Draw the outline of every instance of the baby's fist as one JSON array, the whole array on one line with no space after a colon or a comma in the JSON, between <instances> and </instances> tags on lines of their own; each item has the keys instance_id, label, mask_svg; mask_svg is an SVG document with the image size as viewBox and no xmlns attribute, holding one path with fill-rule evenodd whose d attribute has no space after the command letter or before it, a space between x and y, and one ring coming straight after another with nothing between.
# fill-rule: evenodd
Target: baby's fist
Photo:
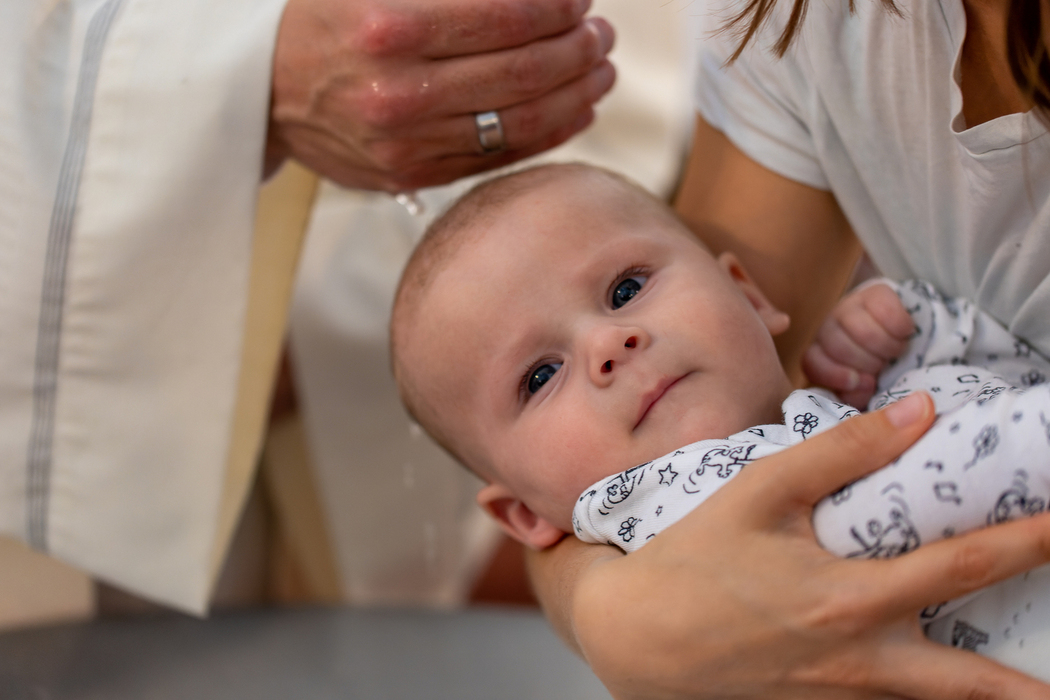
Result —
<instances>
[{"instance_id":1,"label":"baby's fist","mask_svg":"<svg viewBox=\"0 0 1050 700\"><path fill-rule=\"evenodd\" d=\"M814 344L808 348L803 358L803 369L811 382L831 389L844 401L859 408L864 409L876 390L877 376L888 362L901 356L907 348L907 343L914 331L912 319L892 287L878 282L861 286L840 300L818 331Z\"/></svg>"}]
</instances>

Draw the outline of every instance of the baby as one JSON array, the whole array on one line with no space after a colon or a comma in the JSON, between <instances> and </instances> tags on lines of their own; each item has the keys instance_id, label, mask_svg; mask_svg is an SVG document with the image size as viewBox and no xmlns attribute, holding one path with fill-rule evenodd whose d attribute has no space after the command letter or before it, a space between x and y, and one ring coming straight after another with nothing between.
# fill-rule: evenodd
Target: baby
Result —
<instances>
[{"instance_id":1,"label":"baby","mask_svg":"<svg viewBox=\"0 0 1050 700\"><path fill-rule=\"evenodd\" d=\"M535 168L482 184L433 224L405 270L392 313L392 350L395 375L408 409L440 443L487 482L477 500L512 536L533 548L549 547L569 532L630 551L685 514L750 462L803 440L857 412L821 391L794 392L780 364L771 338L787 329L789 318L771 305L731 253L712 257L666 205L616 175L578 164ZM900 461L822 501L813 516L821 544L841 556L893 556L933 539L1044 509L1050 490L1050 442L1046 431L1050 392L1016 390L1038 367L1050 375L1050 364L971 306L944 299L926 285L895 287L919 331L902 358L881 377L875 404L896 400L919 387L931 392L940 414L950 411ZM928 612L944 630L934 638L981 651L1017 641L1022 624L1004 641L989 637L1002 631L998 611L978 624L950 606ZM1046 670L1013 662L1030 673Z\"/></svg>"}]
</instances>

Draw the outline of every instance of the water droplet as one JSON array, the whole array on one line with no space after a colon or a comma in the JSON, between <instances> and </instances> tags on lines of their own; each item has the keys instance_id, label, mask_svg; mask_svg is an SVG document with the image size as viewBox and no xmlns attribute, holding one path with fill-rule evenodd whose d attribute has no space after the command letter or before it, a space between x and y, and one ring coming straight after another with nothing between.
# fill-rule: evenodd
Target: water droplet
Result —
<instances>
[{"instance_id":1,"label":"water droplet","mask_svg":"<svg viewBox=\"0 0 1050 700\"><path fill-rule=\"evenodd\" d=\"M425 213L425 207L418 197L415 191L397 193L394 198L397 203L403 206L410 215L415 216L419 216Z\"/></svg>"}]
</instances>

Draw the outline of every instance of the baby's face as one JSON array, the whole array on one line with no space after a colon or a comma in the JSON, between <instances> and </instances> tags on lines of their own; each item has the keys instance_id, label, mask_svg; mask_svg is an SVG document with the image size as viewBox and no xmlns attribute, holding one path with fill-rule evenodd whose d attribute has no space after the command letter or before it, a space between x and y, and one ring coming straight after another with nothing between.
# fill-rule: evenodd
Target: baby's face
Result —
<instances>
[{"instance_id":1,"label":"baby's face","mask_svg":"<svg viewBox=\"0 0 1050 700\"><path fill-rule=\"evenodd\" d=\"M790 389L770 337L787 324L785 316L748 299L744 272L730 260L715 261L679 223L647 210L639 198L597 176L559 178L514 201L478 240L466 242L434 280L420 307L407 359L440 417L470 463L509 489L543 519L569 532L572 506L581 491L599 479L703 438L721 437L780 418L780 404Z\"/></svg>"}]
</instances>

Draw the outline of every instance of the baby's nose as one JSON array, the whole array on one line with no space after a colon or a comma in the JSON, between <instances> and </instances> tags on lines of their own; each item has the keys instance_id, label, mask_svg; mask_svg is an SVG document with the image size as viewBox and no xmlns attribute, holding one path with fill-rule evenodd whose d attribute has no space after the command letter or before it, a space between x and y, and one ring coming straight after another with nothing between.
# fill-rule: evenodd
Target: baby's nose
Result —
<instances>
[{"instance_id":1,"label":"baby's nose","mask_svg":"<svg viewBox=\"0 0 1050 700\"><path fill-rule=\"evenodd\" d=\"M633 335L624 340L623 347L626 350L631 350L636 348L638 344L638 340L637 336ZM602 374L612 373L614 365L618 360L608 359L602 365L600 370Z\"/></svg>"}]
</instances>

